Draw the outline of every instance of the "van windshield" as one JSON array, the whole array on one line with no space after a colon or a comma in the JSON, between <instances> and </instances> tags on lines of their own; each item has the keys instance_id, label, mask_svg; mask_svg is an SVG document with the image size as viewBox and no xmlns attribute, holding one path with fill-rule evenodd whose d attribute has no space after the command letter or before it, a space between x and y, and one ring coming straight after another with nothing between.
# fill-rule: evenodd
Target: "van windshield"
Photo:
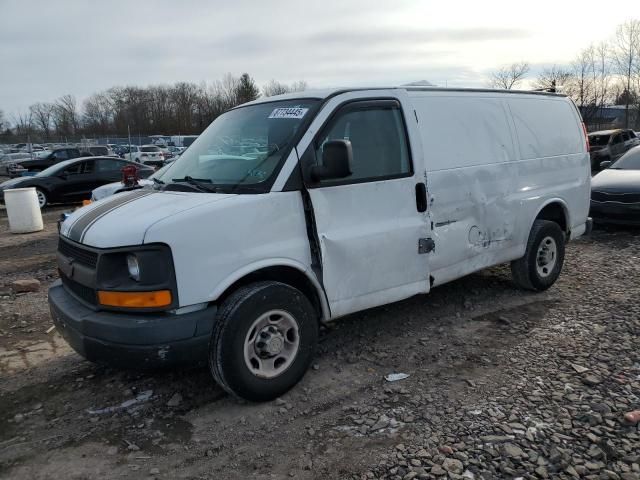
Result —
<instances>
[{"instance_id":1,"label":"van windshield","mask_svg":"<svg viewBox=\"0 0 640 480\"><path fill-rule=\"evenodd\" d=\"M300 99L258 104L233 109L218 117L176 161L174 166L159 179L166 184L190 180L204 182L213 187L219 186L221 191L243 191L240 187L245 186L245 190L257 193L266 192L275 179L296 136L304 123L313 116L319 104L319 100Z\"/></svg>"}]
</instances>

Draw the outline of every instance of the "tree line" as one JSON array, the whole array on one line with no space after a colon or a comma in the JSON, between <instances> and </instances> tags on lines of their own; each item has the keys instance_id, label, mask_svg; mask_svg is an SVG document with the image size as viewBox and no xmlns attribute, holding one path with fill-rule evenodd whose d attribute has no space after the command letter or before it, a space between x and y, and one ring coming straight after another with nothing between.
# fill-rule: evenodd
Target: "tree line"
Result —
<instances>
[{"instance_id":1,"label":"tree line","mask_svg":"<svg viewBox=\"0 0 640 480\"><path fill-rule=\"evenodd\" d=\"M152 85L147 87L129 86L116 86L92 95L79 104L73 95L65 95L52 102L38 102L30 106L27 111L16 114L10 123L0 109L0 142L25 142L28 137L33 142L57 142L88 137L126 136L129 129L133 135L172 134L199 134L220 114L240 104L254 100L261 96L269 96L307 89L303 80L288 84L272 80L260 89L250 74L244 73L238 77L228 73L220 80L209 83L178 82L171 85Z\"/></svg>"},{"instance_id":2,"label":"tree line","mask_svg":"<svg viewBox=\"0 0 640 480\"><path fill-rule=\"evenodd\" d=\"M591 45L580 51L569 65L554 65L544 68L536 78L528 78L531 69L529 62L519 62L504 66L491 73L489 83L492 87L509 89L520 88L526 83L536 90L554 90L569 95L580 108L586 124L597 126L602 116L603 107L611 105L620 105L625 107L624 127L640 129L640 20L628 20L617 27L615 34L610 40Z\"/></svg>"},{"instance_id":3,"label":"tree line","mask_svg":"<svg viewBox=\"0 0 640 480\"><path fill-rule=\"evenodd\" d=\"M247 72L237 77L229 73L219 80L209 83L178 82L172 85L132 86L117 86L91 95L79 105L74 95L65 95L52 102L39 102L8 119L0 109L0 143L24 142L28 137L34 142L52 142L91 137L125 136L129 128L133 135L170 134L199 134L220 114L237 105L257 98L307 89L304 81L286 84L273 80L260 88ZM501 67L490 74L489 83L492 87L508 89L527 87L542 90L556 90L571 96L579 107L587 125L598 126L604 107L610 105L625 105L625 126L640 129L640 20L630 20L617 27L615 35L608 41L590 45L578 53L569 65L552 65L544 68L536 78L529 78L531 68L529 62L520 62Z\"/></svg>"}]
</instances>

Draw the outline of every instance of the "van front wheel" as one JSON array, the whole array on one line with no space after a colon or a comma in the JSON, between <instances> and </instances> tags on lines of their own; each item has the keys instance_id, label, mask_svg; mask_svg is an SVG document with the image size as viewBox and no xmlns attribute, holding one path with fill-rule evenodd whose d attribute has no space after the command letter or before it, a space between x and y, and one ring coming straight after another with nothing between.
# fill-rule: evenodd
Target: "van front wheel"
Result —
<instances>
[{"instance_id":1,"label":"van front wheel","mask_svg":"<svg viewBox=\"0 0 640 480\"><path fill-rule=\"evenodd\" d=\"M228 297L221 305L215 321L209 347L209 364L213 377L227 392L250 401L269 401L285 393L300 380L308 368L313 357L318 337L318 323L316 313L309 300L299 290L280 282L266 281L250 284L241 288Z\"/></svg>"},{"instance_id":2,"label":"van front wheel","mask_svg":"<svg viewBox=\"0 0 640 480\"><path fill-rule=\"evenodd\" d=\"M565 234L557 223L545 220L536 220L530 232L524 257L510 263L513 280L519 287L530 290L539 291L545 290L552 286L559 276L563 265L565 250Z\"/></svg>"}]
</instances>

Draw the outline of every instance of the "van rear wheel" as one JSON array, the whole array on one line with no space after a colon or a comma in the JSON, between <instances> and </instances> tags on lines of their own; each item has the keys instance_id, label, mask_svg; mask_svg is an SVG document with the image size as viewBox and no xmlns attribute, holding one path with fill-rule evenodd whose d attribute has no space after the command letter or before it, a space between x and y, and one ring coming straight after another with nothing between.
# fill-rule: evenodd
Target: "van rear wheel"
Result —
<instances>
[{"instance_id":1,"label":"van rear wheel","mask_svg":"<svg viewBox=\"0 0 640 480\"><path fill-rule=\"evenodd\" d=\"M291 388L301 379L308 368L314 355L318 337L318 326L317 315L309 300L299 290L279 282L267 281L250 284L237 290L222 303L215 321L209 347L209 366L214 378L227 392L250 401L267 401L279 397Z\"/></svg>"},{"instance_id":2,"label":"van rear wheel","mask_svg":"<svg viewBox=\"0 0 640 480\"><path fill-rule=\"evenodd\" d=\"M553 285L559 276L564 262L565 246L565 234L557 223L545 220L536 220L530 232L524 257L510 263L514 283L525 290L544 291Z\"/></svg>"}]
</instances>

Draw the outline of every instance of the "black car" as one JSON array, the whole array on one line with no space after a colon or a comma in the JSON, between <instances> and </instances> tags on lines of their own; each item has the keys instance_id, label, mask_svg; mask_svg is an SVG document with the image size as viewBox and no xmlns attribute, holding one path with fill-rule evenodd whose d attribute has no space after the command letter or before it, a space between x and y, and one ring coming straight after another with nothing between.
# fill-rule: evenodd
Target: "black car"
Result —
<instances>
[{"instance_id":1,"label":"black car","mask_svg":"<svg viewBox=\"0 0 640 480\"><path fill-rule=\"evenodd\" d=\"M88 157L89 155L94 156L115 156L115 153L108 146L102 145L95 145L87 147L83 150L83 154L86 153Z\"/></svg>"},{"instance_id":2,"label":"black car","mask_svg":"<svg viewBox=\"0 0 640 480\"><path fill-rule=\"evenodd\" d=\"M153 168L112 157L85 157L61 162L33 176L22 177L6 181L0 185L0 201L4 201L4 190L16 188L35 187L38 195L39 204L41 208L51 203L62 203L77 202L90 199L92 190L102 185L120 180L122 176L121 169L128 165L135 165L138 169L140 178L146 178L154 172Z\"/></svg>"},{"instance_id":3,"label":"black car","mask_svg":"<svg viewBox=\"0 0 640 480\"><path fill-rule=\"evenodd\" d=\"M595 222L632 225L640 225L640 145L630 150L604 170L593 177L591 183L591 194L590 215Z\"/></svg>"},{"instance_id":4,"label":"black car","mask_svg":"<svg viewBox=\"0 0 640 480\"><path fill-rule=\"evenodd\" d=\"M70 147L71 148L60 148L52 150L48 155L42 157L29 160L23 160L15 163L12 168L8 169L9 176L13 177L25 170L29 172L40 172L56 164L69 159L77 158L82 156L79 149Z\"/></svg>"}]
</instances>

